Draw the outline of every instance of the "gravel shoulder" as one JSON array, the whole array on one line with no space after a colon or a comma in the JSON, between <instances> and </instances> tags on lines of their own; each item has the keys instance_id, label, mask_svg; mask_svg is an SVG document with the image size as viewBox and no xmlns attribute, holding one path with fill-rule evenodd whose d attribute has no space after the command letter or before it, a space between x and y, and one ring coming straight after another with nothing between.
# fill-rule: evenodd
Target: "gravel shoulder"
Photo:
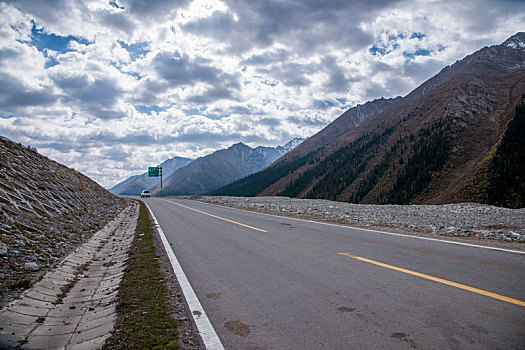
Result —
<instances>
[{"instance_id":1,"label":"gravel shoulder","mask_svg":"<svg viewBox=\"0 0 525 350\"><path fill-rule=\"evenodd\" d=\"M236 197L214 196L186 196L181 198L195 200L212 204L276 215L340 224L355 227L427 237L458 241L500 248L525 251L525 208L519 209L510 209L480 204L468 203L437 205L374 205L356 204L315 199L301 199L282 197Z\"/></svg>"},{"instance_id":2,"label":"gravel shoulder","mask_svg":"<svg viewBox=\"0 0 525 350\"><path fill-rule=\"evenodd\" d=\"M153 242L159 258L160 268L163 275L165 284L168 290L170 313L178 322L179 341L180 349L185 350L206 350L204 344L191 314L190 310L174 272L170 261L159 234L154 228Z\"/></svg>"}]
</instances>

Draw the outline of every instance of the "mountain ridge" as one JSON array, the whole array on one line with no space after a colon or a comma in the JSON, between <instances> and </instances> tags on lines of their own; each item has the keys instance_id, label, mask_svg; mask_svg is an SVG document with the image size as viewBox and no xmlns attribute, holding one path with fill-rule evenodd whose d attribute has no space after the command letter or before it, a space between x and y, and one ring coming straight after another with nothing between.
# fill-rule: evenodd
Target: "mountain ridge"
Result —
<instances>
[{"instance_id":1,"label":"mountain ridge","mask_svg":"<svg viewBox=\"0 0 525 350\"><path fill-rule=\"evenodd\" d=\"M160 180L154 177L149 177L147 172L132 176L107 190L116 195L139 195L143 190L151 188ZM163 171L163 176L167 177L179 168L183 167L190 163L192 159L176 156L166 160L159 165Z\"/></svg>"},{"instance_id":2,"label":"mountain ridge","mask_svg":"<svg viewBox=\"0 0 525 350\"><path fill-rule=\"evenodd\" d=\"M303 140L297 138L290 141L283 146L271 147L260 146L252 148L241 142L232 145L226 149L219 150L211 154L197 159L187 165L174 171L170 176L166 178L162 191L158 184L151 188L152 193L156 195L198 195L205 194L238 179L250 174L258 171L264 168L286 153Z\"/></svg>"},{"instance_id":3,"label":"mountain ridge","mask_svg":"<svg viewBox=\"0 0 525 350\"><path fill-rule=\"evenodd\" d=\"M298 146L281 158L280 161L295 159L325 146L333 139L338 137L342 134L358 126L375 115L390 107L399 101L402 97L398 97L389 99L381 98L366 102L365 104L355 106L346 111L320 131L307 139Z\"/></svg>"},{"instance_id":4,"label":"mountain ridge","mask_svg":"<svg viewBox=\"0 0 525 350\"><path fill-rule=\"evenodd\" d=\"M523 33L518 33L503 44L485 47L445 68L387 109L364 122L356 128L346 131L322 148L295 159L277 162L261 172L215 192L224 195L279 195L303 198L321 198L358 203L436 204L472 200L476 197L460 190L464 181L480 168L480 162L502 135L525 91L525 57L524 50L520 43L525 42Z\"/></svg>"}]
</instances>

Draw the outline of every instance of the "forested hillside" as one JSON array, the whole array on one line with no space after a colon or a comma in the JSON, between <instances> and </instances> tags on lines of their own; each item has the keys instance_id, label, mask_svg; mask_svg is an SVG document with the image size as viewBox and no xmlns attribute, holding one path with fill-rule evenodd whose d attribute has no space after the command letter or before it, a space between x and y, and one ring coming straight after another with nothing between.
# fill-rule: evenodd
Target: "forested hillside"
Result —
<instances>
[{"instance_id":1,"label":"forested hillside","mask_svg":"<svg viewBox=\"0 0 525 350\"><path fill-rule=\"evenodd\" d=\"M219 195L249 196L266 195L326 199L356 203L385 204L433 204L472 201L512 207L523 207L523 156L522 95L525 90L525 48L514 42L525 42L525 33L519 33L502 44L484 48L449 67L445 67L442 71L388 108L357 127L339 135L325 146L298 157L285 157L262 171L240 180L214 192Z\"/></svg>"},{"instance_id":2,"label":"forested hillside","mask_svg":"<svg viewBox=\"0 0 525 350\"><path fill-rule=\"evenodd\" d=\"M468 200L499 206L514 208L525 207L525 105L522 101L516 108L515 114L514 118L510 121L499 143L495 144L495 150L487 155L485 162L481 164L479 169L461 191L462 195Z\"/></svg>"}]
</instances>

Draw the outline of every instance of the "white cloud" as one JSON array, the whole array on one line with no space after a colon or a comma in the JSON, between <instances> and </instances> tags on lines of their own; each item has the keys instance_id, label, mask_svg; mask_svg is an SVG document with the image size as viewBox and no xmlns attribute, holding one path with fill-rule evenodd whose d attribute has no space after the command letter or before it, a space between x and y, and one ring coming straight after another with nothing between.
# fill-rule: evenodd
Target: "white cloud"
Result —
<instances>
[{"instance_id":1,"label":"white cloud","mask_svg":"<svg viewBox=\"0 0 525 350\"><path fill-rule=\"evenodd\" d=\"M345 108L374 98L405 95L445 66L486 45L498 44L524 27L525 5L519 2L490 0L474 1L323 1L253 1L249 2L202 0L127 0L49 1L9 0L0 3L0 129L5 137L38 147L42 153L85 173L106 187L172 156L198 157L240 141L254 146L283 144L292 138L310 136L342 113ZM40 42L36 45L35 28L41 29Z\"/></svg>"}]
</instances>

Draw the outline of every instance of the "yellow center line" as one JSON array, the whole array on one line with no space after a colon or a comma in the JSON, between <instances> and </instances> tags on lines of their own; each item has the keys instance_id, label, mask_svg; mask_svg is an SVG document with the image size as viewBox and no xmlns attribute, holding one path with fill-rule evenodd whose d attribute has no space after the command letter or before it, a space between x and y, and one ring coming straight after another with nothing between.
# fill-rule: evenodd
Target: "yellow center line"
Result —
<instances>
[{"instance_id":1,"label":"yellow center line","mask_svg":"<svg viewBox=\"0 0 525 350\"><path fill-rule=\"evenodd\" d=\"M339 255L343 255L365 262L383 267L419 277L440 283L458 288L489 297L503 301L521 306L525 306L525 302L520 300L515 299L479 289L462 284L431 276L421 273L398 267L373 260L353 255L349 253L338 253Z\"/></svg>"},{"instance_id":2,"label":"yellow center line","mask_svg":"<svg viewBox=\"0 0 525 350\"><path fill-rule=\"evenodd\" d=\"M192 210L199 213L207 215L211 217L215 218L228 222L241 226L258 231L263 232L268 232L268 231L251 226L238 222L221 217L212 214L196 209L186 206L167 200L163 200L168 202L179 206L188 209Z\"/></svg>"}]
</instances>

